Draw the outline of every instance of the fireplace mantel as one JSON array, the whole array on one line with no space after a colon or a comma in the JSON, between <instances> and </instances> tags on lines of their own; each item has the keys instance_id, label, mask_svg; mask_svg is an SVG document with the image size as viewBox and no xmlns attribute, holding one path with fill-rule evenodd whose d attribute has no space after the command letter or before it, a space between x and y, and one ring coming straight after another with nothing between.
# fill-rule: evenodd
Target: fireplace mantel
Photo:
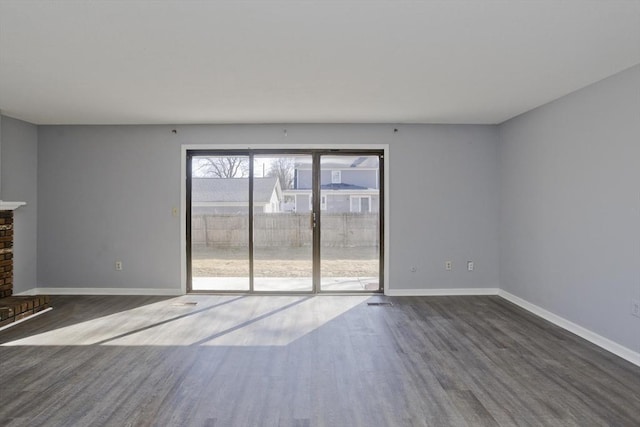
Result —
<instances>
[{"instance_id":1,"label":"fireplace mantel","mask_svg":"<svg viewBox=\"0 0 640 427\"><path fill-rule=\"evenodd\" d=\"M3 210L10 210L12 211L16 209L21 206L26 205L26 202L6 201L4 201L0 200L0 211Z\"/></svg>"}]
</instances>

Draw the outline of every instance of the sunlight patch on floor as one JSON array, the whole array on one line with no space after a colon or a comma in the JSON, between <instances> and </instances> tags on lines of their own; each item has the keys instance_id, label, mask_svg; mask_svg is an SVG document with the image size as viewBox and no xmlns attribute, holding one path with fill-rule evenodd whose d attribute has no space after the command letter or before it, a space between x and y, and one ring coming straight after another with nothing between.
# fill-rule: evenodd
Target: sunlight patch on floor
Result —
<instances>
[{"instance_id":1,"label":"sunlight patch on floor","mask_svg":"<svg viewBox=\"0 0 640 427\"><path fill-rule=\"evenodd\" d=\"M125 346L283 346L291 343L369 299L369 296L227 296L187 295L84 321L3 344L1 346L73 346L96 345Z\"/></svg>"},{"instance_id":2,"label":"sunlight patch on floor","mask_svg":"<svg viewBox=\"0 0 640 427\"><path fill-rule=\"evenodd\" d=\"M210 346L260 346L287 345L320 327L370 298L366 296L321 296L304 299L298 304L292 305L283 310L277 310L265 317L256 321L241 321L242 327L217 336L202 344Z\"/></svg>"}]
</instances>

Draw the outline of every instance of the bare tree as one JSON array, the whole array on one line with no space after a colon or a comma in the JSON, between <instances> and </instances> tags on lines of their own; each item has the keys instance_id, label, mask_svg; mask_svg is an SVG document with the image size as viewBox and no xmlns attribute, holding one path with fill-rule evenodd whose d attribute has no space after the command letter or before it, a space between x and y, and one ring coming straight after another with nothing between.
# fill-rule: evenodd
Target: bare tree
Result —
<instances>
[{"instance_id":1,"label":"bare tree","mask_svg":"<svg viewBox=\"0 0 640 427\"><path fill-rule=\"evenodd\" d=\"M247 177L249 169L247 157L231 157L214 157L198 158L197 164L194 165L193 175L203 177L230 178L238 178Z\"/></svg>"},{"instance_id":2,"label":"bare tree","mask_svg":"<svg viewBox=\"0 0 640 427\"><path fill-rule=\"evenodd\" d=\"M279 157L280 158L273 159L266 176L274 177L278 177L282 190L293 188L295 161L293 158Z\"/></svg>"}]
</instances>

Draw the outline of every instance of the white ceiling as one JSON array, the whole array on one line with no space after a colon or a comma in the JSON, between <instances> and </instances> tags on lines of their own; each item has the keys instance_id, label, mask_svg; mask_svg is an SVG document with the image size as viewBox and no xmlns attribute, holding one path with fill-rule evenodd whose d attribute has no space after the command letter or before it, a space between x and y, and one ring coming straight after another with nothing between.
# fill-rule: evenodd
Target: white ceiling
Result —
<instances>
[{"instance_id":1,"label":"white ceiling","mask_svg":"<svg viewBox=\"0 0 640 427\"><path fill-rule=\"evenodd\" d=\"M335 123L498 123L634 65L640 63L640 0L584 0L366 1L362 0L318 1L28 1L0 0L0 108L2 114L40 124Z\"/></svg>"}]
</instances>

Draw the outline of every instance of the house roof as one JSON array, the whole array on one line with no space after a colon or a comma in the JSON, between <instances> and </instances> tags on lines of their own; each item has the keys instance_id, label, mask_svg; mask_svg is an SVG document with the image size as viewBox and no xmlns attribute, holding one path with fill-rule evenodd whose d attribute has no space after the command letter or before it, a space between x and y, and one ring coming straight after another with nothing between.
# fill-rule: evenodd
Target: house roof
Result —
<instances>
[{"instance_id":1,"label":"house roof","mask_svg":"<svg viewBox=\"0 0 640 427\"><path fill-rule=\"evenodd\" d=\"M379 167L379 164L377 156L328 156L322 158L321 169L348 169L352 168L375 169ZM311 162L305 158L300 160L296 161L295 166L298 169L311 169Z\"/></svg>"},{"instance_id":2,"label":"house roof","mask_svg":"<svg viewBox=\"0 0 640 427\"><path fill-rule=\"evenodd\" d=\"M192 202L230 202L247 203L249 194L248 190L249 186L248 178L192 178ZM269 203L274 191L280 193L278 177L266 177L264 178L254 178L254 203Z\"/></svg>"}]
</instances>

